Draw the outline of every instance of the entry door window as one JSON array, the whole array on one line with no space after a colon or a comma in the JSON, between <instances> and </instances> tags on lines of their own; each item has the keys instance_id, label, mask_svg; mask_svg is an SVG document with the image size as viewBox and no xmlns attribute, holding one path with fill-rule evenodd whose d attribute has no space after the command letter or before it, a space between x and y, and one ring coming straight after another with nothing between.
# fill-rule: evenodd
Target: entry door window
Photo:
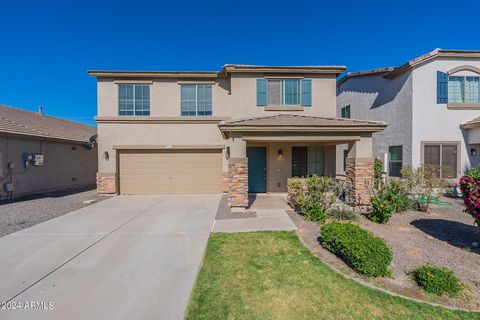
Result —
<instances>
[{"instance_id":1,"label":"entry door window","mask_svg":"<svg viewBox=\"0 0 480 320\"><path fill-rule=\"evenodd\" d=\"M424 145L424 164L434 166L440 168L439 173L440 177L450 179L457 178L457 168L458 162L457 158L459 150L459 145L455 143L429 143Z\"/></svg>"},{"instance_id":2,"label":"entry door window","mask_svg":"<svg viewBox=\"0 0 480 320\"><path fill-rule=\"evenodd\" d=\"M297 177L303 177L313 175L315 174L320 175L324 175L324 150L322 146L312 146L310 147L292 147L292 176Z\"/></svg>"}]
</instances>

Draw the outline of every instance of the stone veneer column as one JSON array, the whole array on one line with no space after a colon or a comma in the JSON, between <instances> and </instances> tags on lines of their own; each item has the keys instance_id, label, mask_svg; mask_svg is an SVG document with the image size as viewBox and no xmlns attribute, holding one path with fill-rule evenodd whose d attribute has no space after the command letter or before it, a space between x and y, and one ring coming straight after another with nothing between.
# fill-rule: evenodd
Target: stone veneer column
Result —
<instances>
[{"instance_id":1,"label":"stone veneer column","mask_svg":"<svg viewBox=\"0 0 480 320\"><path fill-rule=\"evenodd\" d=\"M346 181L349 188L349 196L353 201L355 205L362 206L370 205L370 189L373 185L374 169L374 158L346 158Z\"/></svg>"},{"instance_id":2,"label":"stone veneer column","mask_svg":"<svg viewBox=\"0 0 480 320\"><path fill-rule=\"evenodd\" d=\"M228 161L228 174L227 178L228 192L228 205L231 207L244 207L244 208L248 206L248 162L247 158L230 158Z\"/></svg>"},{"instance_id":3,"label":"stone veneer column","mask_svg":"<svg viewBox=\"0 0 480 320\"><path fill-rule=\"evenodd\" d=\"M114 173L110 174L101 173L97 173L96 183L97 185L97 192L100 194L116 194L117 192L116 177Z\"/></svg>"}]
</instances>

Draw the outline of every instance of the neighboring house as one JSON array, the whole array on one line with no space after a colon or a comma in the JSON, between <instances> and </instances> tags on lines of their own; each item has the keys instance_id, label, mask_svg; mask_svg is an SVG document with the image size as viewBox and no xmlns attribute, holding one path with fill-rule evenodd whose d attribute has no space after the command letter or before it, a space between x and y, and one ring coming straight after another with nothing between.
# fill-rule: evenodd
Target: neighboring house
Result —
<instances>
[{"instance_id":1,"label":"neighboring house","mask_svg":"<svg viewBox=\"0 0 480 320\"><path fill-rule=\"evenodd\" d=\"M178 72L88 71L98 79L98 101L99 167L97 184L99 193L141 194L184 193L213 193L228 192L230 206L243 207L248 206L248 192L287 192L287 178L315 174L335 176L335 146L342 143L350 143L351 177L354 194L358 202L365 201L364 179L373 174L371 135L385 128L385 123L342 119L336 118L336 78L346 67L329 66L287 67L226 65L218 72Z\"/></svg>"},{"instance_id":2,"label":"neighboring house","mask_svg":"<svg viewBox=\"0 0 480 320\"><path fill-rule=\"evenodd\" d=\"M96 127L85 125L49 116L38 113L0 105L0 200L6 200L25 195L48 192L63 189L94 186L98 162L95 144L90 141L96 139Z\"/></svg>"},{"instance_id":3,"label":"neighboring house","mask_svg":"<svg viewBox=\"0 0 480 320\"><path fill-rule=\"evenodd\" d=\"M480 148L480 103L480 51L462 50L447 50L437 49L427 54L412 60L398 67L391 67L361 72L349 73L337 82L337 114L346 118L388 122L387 129L373 135L373 148L374 156L382 160L390 176L400 176L400 169L405 166L417 167L422 164L440 166L442 178L457 179L466 169L479 164ZM343 150L339 147L337 171L340 175L343 170Z\"/></svg>"}]
</instances>

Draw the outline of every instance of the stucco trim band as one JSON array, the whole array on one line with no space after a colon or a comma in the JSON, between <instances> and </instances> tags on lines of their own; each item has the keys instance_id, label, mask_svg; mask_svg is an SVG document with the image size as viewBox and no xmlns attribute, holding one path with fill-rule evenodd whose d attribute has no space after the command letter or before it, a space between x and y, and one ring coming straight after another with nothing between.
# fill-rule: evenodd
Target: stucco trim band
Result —
<instances>
[{"instance_id":1,"label":"stucco trim band","mask_svg":"<svg viewBox=\"0 0 480 320\"><path fill-rule=\"evenodd\" d=\"M241 140L248 141L257 141L280 142L284 142L288 141L297 142L334 142L343 143L355 141L358 141L362 138L359 136L303 136L294 135L290 136L243 136Z\"/></svg>"},{"instance_id":2,"label":"stucco trim band","mask_svg":"<svg viewBox=\"0 0 480 320\"><path fill-rule=\"evenodd\" d=\"M175 124L186 123L191 123L200 124L204 123L211 124L209 123L217 124L222 121L229 120L231 117L190 117L186 116L180 117L159 117L137 116L98 116L94 119L99 123L121 123L126 124L133 123L137 124L140 123L171 123Z\"/></svg>"},{"instance_id":3,"label":"stucco trim band","mask_svg":"<svg viewBox=\"0 0 480 320\"><path fill-rule=\"evenodd\" d=\"M156 150L160 149L164 150L187 149L189 150L194 149L203 149L201 150L208 149L210 150L215 149L223 149L225 145L114 145L111 147L115 150Z\"/></svg>"}]
</instances>

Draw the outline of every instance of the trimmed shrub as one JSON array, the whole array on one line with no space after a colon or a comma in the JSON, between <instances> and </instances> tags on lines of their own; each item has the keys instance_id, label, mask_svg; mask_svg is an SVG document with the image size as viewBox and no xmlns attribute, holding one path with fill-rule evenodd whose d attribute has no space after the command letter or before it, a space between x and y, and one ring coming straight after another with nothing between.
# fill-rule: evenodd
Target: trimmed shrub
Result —
<instances>
[{"instance_id":1,"label":"trimmed shrub","mask_svg":"<svg viewBox=\"0 0 480 320\"><path fill-rule=\"evenodd\" d=\"M424 291L440 296L444 295L453 296L455 295L463 289L462 285L460 281L455 275L452 271L446 268L434 266L429 264L417 268L413 272L413 277L415 281Z\"/></svg>"},{"instance_id":2,"label":"trimmed shrub","mask_svg":"<svg viewBox=\"0 0 480 320\"><path fill-rule=\"evenodd\" d=\"M320 241L323 247L340 257L346 264L359 273L370 276L386 276L390 274L389 270L389 266L392 260L392 253L390 249L386 244L383 239L377 237L356 225L349 223L346 224L337 222L332 222L325 225L321 228Z\"/></svg>"},{"instance_id":3,"label":"trimmed shrub","mask_svg":"<svg viewBox=\"0 0 480 320\"><path fill-rule=\"evenodd\" d=\"M394 213L402 212L408 210L411 206L411 201L406 190L400 182L392 179L378 189L374 195L370 200L372 206L371 211L368 217L371 221L378 223L387 223Z\"/></svg>"},{"instance_id":4,"label":"trimmed shrub","mask_svg":"<svg viewBox=\"0 0 480 320\"><path fill-rule=\"evenodd\" d=\"M329 218L342 221L357 221L358 217L355 211L349 209L344 207L338 207L329 211L328 214Z\"/></svg>"}]
</instances>

